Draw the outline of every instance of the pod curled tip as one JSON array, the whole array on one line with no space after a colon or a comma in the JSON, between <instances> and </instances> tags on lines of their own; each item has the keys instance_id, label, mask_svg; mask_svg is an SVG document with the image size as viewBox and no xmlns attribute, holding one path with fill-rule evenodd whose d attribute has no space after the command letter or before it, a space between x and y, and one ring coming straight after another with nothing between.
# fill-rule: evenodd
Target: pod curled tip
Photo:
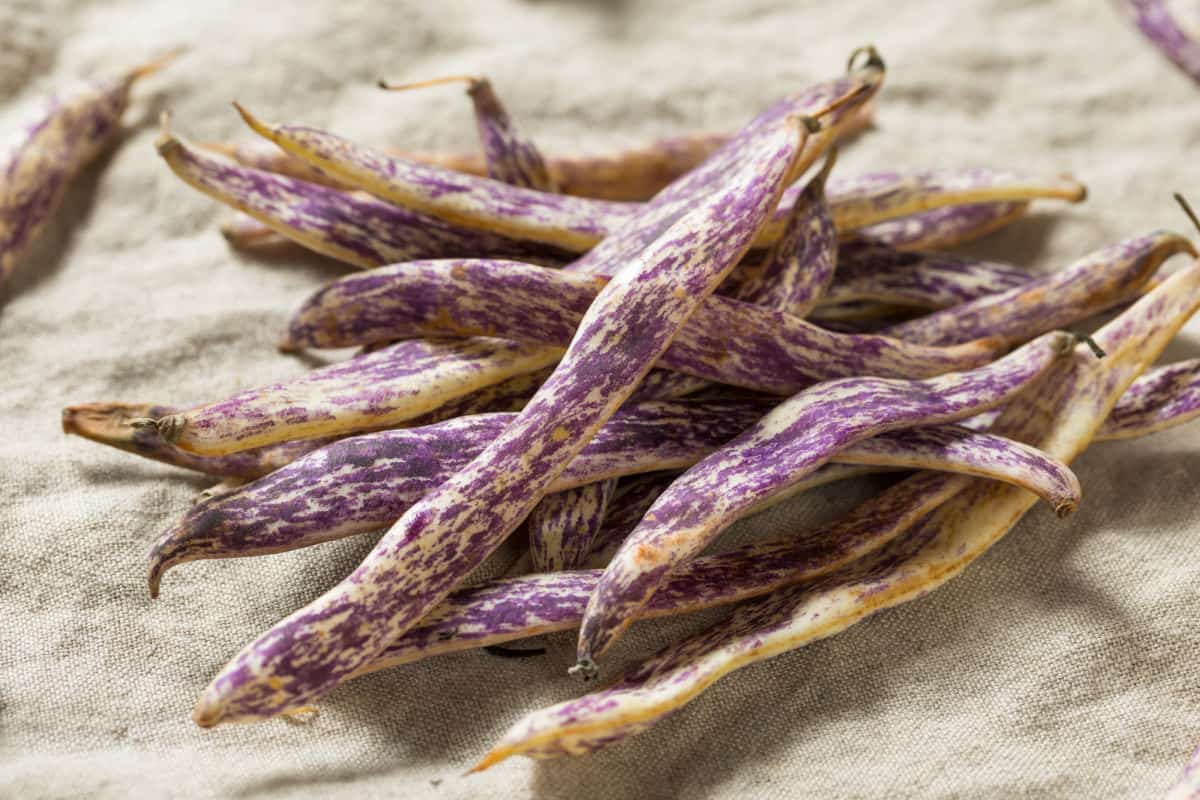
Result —
<instances>
[{"instance_id":1,"label":"pod curled tip","mask_svg":"<svg viewBox=\"0 0 1200 800\"><path fill-rule=\"evenodd\" d=\"M1060 518L1064 518L1073 514L1077 509L1077 504L1075 500L1071 499L1069 500L1065 500L1055 505L1054 510L1056 515Z\"/></svg>"},{"instance_id":2,"label":"pod curled tip","mask_svg":"<svg viewBox=\"0 0 1200 800\"><path fill-rule=\"evenodd\" d=\"M853 73L859 71L871 70L882 72L886 71L886 65L875 45L868 44L859 47L852 51L847 61L847 73ZM864 59L859 63L860 58Z\"/></svg>"}]
</instances>

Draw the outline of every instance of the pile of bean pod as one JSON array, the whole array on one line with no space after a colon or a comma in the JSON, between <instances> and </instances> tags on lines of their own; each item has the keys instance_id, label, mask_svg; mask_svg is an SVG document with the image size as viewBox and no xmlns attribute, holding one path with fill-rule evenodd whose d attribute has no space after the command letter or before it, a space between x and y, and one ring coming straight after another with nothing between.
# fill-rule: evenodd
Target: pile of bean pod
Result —
<instances>
[{"instance_id":1,"label":"pile of bean pod","mask_svg":"<svg viewBox=\"0 0 1200 800\"><path fill-rule=\"evenodd\" d=\"M306 374L196 406L90 402L64 409L64 430L152 459L223 479L157 539L150 552L149 589L157 597L167 570L194 560L270 554L387 528L375 548L345 580L247 645L203 690L193 716L201 726L295 714L354 676L457 650L492 647L551 631L578 630L577 675L604 674L605 654L634 620L737 604L721 622L656 653L579 698L525 715L479 763L481 769L515 754L543 757L587 752L644 730L735 669L843 630L872 613L925 594L961 571L1010 530L1040 497L1065 516L1080 503L1081 488L1067 464L1093 441L1137 437L1188 421L1200 412L1200 361L1150 366L1200 303L1200 264L1160 272L1170 256L1197 253L1184 236L1153 230L1101 248L1048 275L944 251L1018 220L1035 200L1082 201L1085 187L1070 178L983 167L839 174L834 153L868 125L886 70L873 47L854 52L846 72L788 95L730 135L691 134L604 157L547 157L518 129L486 79L467 78L483 155L381 151L302 124L273 124L237 107L262 143L193 145L163 128L157 151L181 180L239 212L223 229L233 245L249 250L288 242L362 268L316 291L295 310L280 343L283 350L359 347L358 355ZM888 487L829 526L715 552L707 550L734 522L819 485L880 471L900 473ZM516 530L529 548L501 579L463 583ZM1086 322L1104 311L1113 319L1094 331Z\"/></svg>"}]
</instances>

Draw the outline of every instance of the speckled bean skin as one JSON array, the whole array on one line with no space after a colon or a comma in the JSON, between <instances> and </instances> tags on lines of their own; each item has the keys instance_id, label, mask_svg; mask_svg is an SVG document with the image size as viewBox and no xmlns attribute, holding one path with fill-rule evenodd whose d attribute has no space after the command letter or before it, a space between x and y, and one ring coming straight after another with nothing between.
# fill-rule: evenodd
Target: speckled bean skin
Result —
<instances>
[{"instance_id":1,"label":"speckled bean skin","mask_svg":"<svg viewBox=\"0 0 1200 800\"><path fill-rule=\"evenodd\" d=\"M834 453L852 443L889 430L954 421L1007 401L1048 370L1072 343L1071 335L1059 332L1045 335L988 366L918 382L856 377L816 385L785 402L728 445L690 469L661 496L610 563L589 604L580 633L577 656L584 672L593 671L595 658L610 646L663 582L670 570L694 557L730 524L827 462Z\"/></svg>"},{"instance_id":2,"label":"speckled bean skin","mask_svg":"<svg viewBox=\"0 0 1200 800\"><path fill-rule=\"evenodd\" d=\"M1195 81L1200 83L1200 33L1195 24L1195 11L1192 20L1176 16L1168 0L1115 0L1115 5L1141 32L1154 45L1181 70ZM1185 4L1177 4L1177 10L1184 10Z\"/></svg>"},{"instance_id":3,"label":"speckled bean skin","mask_svg":"<svg viewBox=\"0 0 1200 800\"><path fill-rule=\"evenodd\" d=\"M510 185L548 192L558 192L559 188L549 173L543 156L531 140L523 134L513 121L488 80L482 78L469 81L467 92L472 101L478 133L484 155L488 177Z\"/></svg>"},{"instance_id":4,"label":"speckled bean skin","mask_svg":"<svg viewBox=\"0 0 1200 800\"><path fill-rule=\"evenodd\" d=\"M838 272L832 285L822 299L822 305L866 301L924 308L940 309L1017 288L1035 280L1034 274L1014 266L954 255L898 250L877 240L858 238L840 244L837 257Z\"/></svg>"},{"instance_id":5,"label":"speckled bean skin","mask_svg":"<svg viewBox=\"0 0 1200 800\"><path fill-rule=\"evenodd\" d=\"M834 523L776 540L751 543L683 564L640 613L639 619L689 612L760 595L837 570L884 545L970 483L966 478L923 471L892 486ZM582 617L586 601L601 575L599 569L494 582L453 593L418 626L404 634L364 671L371 671L436 655L575 627ZM987 435L979 463L990 463L987 472L1021 486L1038 488L1039 494L1057 503L1078 501L1079 486L1069 468L1030 447ZM1007 449L1014 458L990 455Z\"/></svg>"},{"instance_id":6,"label":"speckled bean skin","mask_svg":"<svg viewBox=\"0 0 1200 800\"><path fill-rule=\"evenodd\" d=\"M1149 280L1165 260L1179 253L1196 254L1192 244L1184 237L1165 231L1156 231L1104 247L1080 259L1063 269L1020 287L965 303L887 328L884 333L905 340L930 345L944 345L976 339L982 330L1011 342L1022 341L1033 335L1077 322L1134 296Z\"/></svg>"},{"instance_id":7,"label":"speckled bean skin","mask_svg":"<svg viewBox=\"0 0 1200 800\"><path fill-rule=\"evenodd\" d=\"M1121 397L1097 434L1097 440L1127 439L1143 436L1188 422L1200 415L1200 359L1193 359L1151 369L1137 379Z\"/></svg>"},{"instance_id":8,"label":"speckled bean skin","mask_svg":"<svg viewBox=\"0 0 1200 800\"><path fill-rule=\"evenodd\" d=\"M311 701L348 678L443 599L519 525L572 460L633 391L698 304L716 289L744 254L772 211L804 144L803 128L790 119L742 158L742 170L647 247L640 256L606 286L589 309L559 365L517 417L478 457L412 506L348 578L253 641L216 677L197 702L193 717L200 726L273 716Z\"/></svg>"},{"instance_id":9,"label":"speckled bean skin","mask_svg":"<svg viewBox=\"0 0 1200 800\"><path fill-rule=\"evenodd\" d=\"M1001 229L1018 220L1028 211L1030 202L1022 202L951 205L877 223L862 228L858 233L883 242L899 250L944 250L964 244Z\"/></svg>"},{"instance_id":10,"label":"speckled bean skin","mask_svg":"<svg viewBox=\"0 0 1200 800\"><path fill-rule=\"evenodd\" d=\"M830 113L829 130L813 138L814 151L797 165L797 175L820 154L815 144L826 146L878 89L882 76L882 64L877 62L859 70L849 78L818 85L786 98L758 116L703 163L668 186L648 204L618 203L537 192L397 158L307 126L267 124L238 107L250 128L288 152L342 181L398 205L434 215L451 222L584 253L605 238L607 244L601 254L585 256L587 270L610 275L609 266L625 263L650 242L665 225L685 214L701 196L718 188L787 115L813 115L834 100L857 92L858 100ZM765 239L772 242L778 235L778 229Z\"/></svg>"},{"instance_id":11,"label":"speckled bean skin","mask_svg":"<svg viewBox=\"0 0 1200 800\"><path fill-rule=\"evenodd\" d=\"M603 524L609 504L616 487L616 481L611 479L573 488L546 496L533 510L527 520L530 536L530 552L534 570L542 573L578 569L585 564L590 553L596 536Z\"/></svg>"},{"instance_id":12,"label":"speckled bean skin","mask_svg":"<svg viewBox=\"0 0 1200 800\"><path fill-rule=\"evenodd\" d=\"M649 508L677 476L677 471L648 473L620 479L610 502L610 508L601 526L593 538L591 549L583 566L590 568L604 568L626 536L634 529Z\"/></svg>"},{"instance_id":13,"label":"speckled bean skin","mask_svg":"<svg viewBox=\"0 0 1200 800\"><path fill-rule=\"evenodd\" d=\"M756 304L798 317L805 317L824 295L833 279L838 262L838 234L825 195L824 188L834 161L832 154L820 172L810 180L794 203L791 215L780 237L760 262L743 273L739 289L733 294L737 299Z\"/></svg>"},{"instance_id":14,"label":"speckled bean skin","mask_svg":"<svg viewBox=\"0 0 1200 800\"><path fill-rule=\"evenodd\" d=\"M481 390L528 375L554 363L563 352L558 348L514 343L496 339L474 338L458 340L408 340L269 386L247 390L229 398L158 419L167 439L186 451L202 455L220 455L296 439L325 437L392 426L413 420Z\"/></svg>"},{"instance_id":15,"label":"speckled bean skin","mask_svg":"<svg viewBox=\"0 0 1200 800\"><path fill-rule=\"evenodd\" d=\"M697 166L731 137L725 133L689 133L655 140L638 147L606 154L568 155L549 155L547 162L551 178L565 194L611 200L636 201L647 200L681 175ZM308 164L262 139L225 143L205 143L201 146L229 157L247 166L288 175L312 182L325 182L345 188ZM482 154L474 151L454 152L412 152L389 150L393 154L446 169L482 176L488 174ZM870 116L864 115L857 120L860 126L865 125Z\"/></svg>"},{"instance_id":16,"label":"speckled bean skin","mask_svg":"<svg viewBox=\"0 0 1200 800\"><path fill-rule=\"evenodd\" d=\"M423 427L377 432L341 440L299 458L263 478L213 500L194 506L156 542L150 557L152 592L167 567L193 559L244 556L280 552L392 525L418 499L469 463L513 421L516 415L499 413L457 417ZM550 491L561 492L593 482L631 474L688 467L753 424L768 408L756 402L648 403L625 407L610 419L550 486Z\"/></svg>"},{"instance_id":17,"label":"speckled bean skin","mask_svg":"<svg viewBox=\"0 0 1200 800\"><path fill-rule=\"evenodd\" d=\"M826 189L838 231L849 232L885 221L945 207L1029 200L1043 198L1079 202L1086 198L1086 187L1069 177L1035 176L1009 170L975 167L937 169L916 173L886 171L831 178Z\"/></svg>"},{"instance_id":18,"label":"speckled bean skin","mask_svg":"<svg viewBox=\"0 0 1200 800\"><path fill-rule=\"evenodd\" d=\"M116 141L120 132L120 119L127 106L131 87L139 79L156 71L165 63L165 59L129 70L119 77L92 82L66 95L51 97L40 117L27 125L0 149L0 172L4 177L0 200L0 285L6 282L22 257L61 204L72 178Z\"/></svg>"},{"instance_id":19,"label":"speckled bean skin","mask_svg":"<svg viewBox=\"0 0 1200 800\"><path fill-rule=\"evenodd\" d=\"M291 319L286 346L345 346L416 335L493 335L562 345L569 341L584 313L607 280L600 276L509 262L466 259L457 261L409 262L342 278L311 297ZM833 333L786 313L714 294L701 304L660 360L658 366L706 379L780 395L792 394L816 381L865 374L889 377L924 377L983 364L998 352L997 342L986 340L949 348L927 347L878 336Z\"/></svg>"},{"instance_id":20,"label":"speckled bean skin","mask_svg":"<svg viewBox=\"0 0 1200 800\"><path fill-rule=\"evenodd\" d=\"M1005 485L975 481L918 525L869 557L812 583L798 585L746 605L712 629L672 645L626 673L610 688L530 714L516 724L478 765L481 769L520 752L537 758L587 752L638 733L681 707L726 673L836 633L878 611L925 595L967 567L1018 522L1034 501L1026 491ZM1082 345L1047 374L1036 389L1017 398L998 424L998 432L1038 445L1046 453L1067 463L1085 448L1115 402L1200 305L1200 265L1193 265L1173 276L1094 336L1107 355L1098 360Z\"/></svg>"},{"instance_id":21,"label":"speckled bean skin","mask_svg":"<svg viewBox=\"0 0 1200 800\"><path fill-rule=\"evenodd\" d=\"M329 443L331 439L315 439L287 442L223 456L208 457L195 455L166 442L152 429L132 426L134 420L161 417L179 412L178 408L155 404L109 403L89 403L66 407L62 412L62 425L64 432L81 436L153 460L210 475L250 480L260 477L304 455Z\"/></svg>"},{"instance_id":22,"label":"speckled bean skin","mask_svg":"<svg viewBox=\"0 0 1200 800\"><path fill-rule=\"evenodd\" d=\"M463 228L422 213L388 204L365 194L346 191L247 166L197 148L164 131L157 144L158 152L175 174L197 190L252 217L265 226L311 250L364 269L390 263L425 258L478 256L493 255L562 262L568 259L567 254L485 231Z\"/></svg>"}]
</instances>

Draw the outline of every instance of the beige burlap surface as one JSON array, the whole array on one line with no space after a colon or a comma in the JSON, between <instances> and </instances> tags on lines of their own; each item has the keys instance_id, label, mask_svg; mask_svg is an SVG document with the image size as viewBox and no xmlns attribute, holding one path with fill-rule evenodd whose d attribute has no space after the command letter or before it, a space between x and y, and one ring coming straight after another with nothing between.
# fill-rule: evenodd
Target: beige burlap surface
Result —
<instances>
[{"instance_id":1,"label":"beige burlap surface","mask_svg":"<svg viewBox=\"0 0 1200 800\"><path fill-rule=\"evenodd\" d=\"M516 758L478 776L462 774L522 713L580 691L563 672L574 650L571 635L549 637L547 657L513 662L471 651L368 676L330 694L316 719L199 730L190 721L191 702L217 669L250 638L337 581L367 552L371 536L266 558L189 564L171 572L153 603L144 587L147 545L209 481L60 434L59 409L67 403L112 399L189 404L307 370L315 361L278 355L272 346L292 306L343 268L313 257L249 258L230 251L214 228L220 209L169 174L152 149L154 117L169 105L177 130L199 140L247 135L227 102L236 97L269 118L307 121L365 141L415 147L474 145L468 105L456 88L390 96L373 89L374 78L413 79L464 72L490 75L512 111L548 150L603 150L689 129L730 129L785 92L839 70L852 47L873 40L891 65L876 128L846 152L839 171L981 164L1078 174L1092 189L1083 207L1047 207L973 251L1047 270L1123 235L1186 224L1169 199L1171 189L1199 193L1200 93L1101 2L671 2L378 3L330 0L284 4L9 0L0 6L0 124L12 130L48 92L183 42L192 52L139 89L123 145L79 180L60 217L0 298L0 795L6 797L701 798L1156 797L1166 790L1200 737L1200 597L1197 593L1200 426L1094 448L1075 463L1085 491L1080 512L1063 522L1040 506L986 556L941 590L834 637L730 676L649 733L590 757L542 763ZM806 496L742 525L736 535L779 534L830 516L873 489L868 482ZM722 617L718 614L638 625L611 662L621 664ZM1193 330L1169 348L1171 359L1200 356L1200 338Z\"/></svg>"}]
</instances>

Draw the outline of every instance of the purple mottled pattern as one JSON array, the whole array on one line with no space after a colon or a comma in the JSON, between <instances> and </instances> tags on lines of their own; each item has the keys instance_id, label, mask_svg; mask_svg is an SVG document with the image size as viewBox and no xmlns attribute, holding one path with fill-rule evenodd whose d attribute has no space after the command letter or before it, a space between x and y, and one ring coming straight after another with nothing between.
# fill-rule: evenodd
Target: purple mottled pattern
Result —
<instances>
[{"instance_id":1,"label":"purple mottled pattern","mask_svg":"<svg viewBox=\"0 0 1200 800\"><path fill-rule=\"evenodd\" d=\"M838 272L822 302L837 303L868 301L935 309L944 308L1024 286L1035 280L1032 274L1015 266L954 255L899 250L878 240L857 237L840 245L837 256Z\"/></svg>"},{"instance_id":2,"label":"purple mottled pattern","mask_svg":"<svg viewBox=\"0 0 1200 800\"><path fill-rule=\"evenodd\" d=\"M201 558L219 558L281 552L392 525L416 501L470 462L512 422L516 414L495 413L456 417L422 427L376 432L338 441L300 457L263 478L224 495L196 505L160 537L151 554L152 585L171 565ZM680 469L695 463L753 424L769 408L758 402L705 402L651 402L623 408L613 416L551 485L551 490L560 492L595 481L663 469Z\"/></svg>"},{"instance_id":3,"label":"purple mottled pattern","mask_svg":"<svg viewBox=\"0 0 1200 800\"><path fill-rule=\"evenodd\" d=\"M1134 382L1116 404L1098 435L1099 439L1121 439L1138 437L1190 421L1200 415L1200 359L1193 359L1150 370Z\"/></svg>"},{"instance_id":4,"label":"purple mottled pattern","mask_svg":"<svg viewBox=\"0 0 1200 800\"><path fill-rule=\"evenodd\" d=\"M558 192L558 187L549 173L545 160L533 141L526 137L513 121L487 79L477 79L470 82L468 92L473 104L478 133L489 177L510 185L547 192Z\"/></svg>"},{"instance_id":5,"label":"purple mottled pattern","mask_svg":"<svg viewBox=\"0 0 1200 800\"><path fill-rule=\"evenodd\" d=\"M120 131L120 118L126 107L132 83L144 73L135 69L119 79L95 82L68 96L51 98L42 116L27 125L0 165L3 187L0 197L0 285L7 280L30 245L60 206L72 178L115 141Z\"/></svg>"},{"instance_id":6,"label":"purple mottled pattern","mask_svg":"<svg viewBox=\"0 0 1200 800\"><path fill-rule=\"evenodd\" d=\"M543 245L534 245L493 233L461 227L432 216L386 203L367 195L347 191L248 166L192 146L168 134L158 144L159 153L177 175L194 188L253 217L272 230L316 252L362 268L423 258L481 256L512 257L556 261L566 260L566 254Z\"/></svg>"},{"instance_id":7,"label":"purple mottled pattern","mask_svg":"<svg viewBox=\"0 0 1200 800\"><path fill-rule=\"evenodd\" d=\"M1197 30L1186 28L1175 16L1166 0L1115 0L1116 5L1138 28L1145 37L1182 71L1200 84L1200 42L1197 37Z\"/></svg>"},{"instance_id":8,"label":"purple mottled pattern","mask_svg":"<svg viewBox=\"0 0 1200 800\"><path fill-rule=\"evenodd\" d=\"M342 278L311 297L291 319L288 342L292 346L346 346L415 335L484 334L564 346L605 282L604 277L510 262L468 259L400 264ZM929 347L882 336L837 334L781 311L715 295L703 301L659 361L658 366L706 379L776 394L792 394L816 381L865 374L889 377L924 377L983 364L997 353L993 343L979 342L949 348Z\"/></svg>"},{"instance_id":9,"label":"purple mottled pattern","mask_svg":"<svg viewBox=\"0 0 1200 800\"><path fill-rule=\"evenodd\" d=\"M637 608L645 604L674 567L689 560L733 522L814 471L847 445L887 430L959 420L1001 403L1027 387L1069 348L1071 337L1062 332L1039 338L996 362L969 372L956 373L920 382L857 377L819 384L785 402L728 445L690 469L662 495L616 555L592 598L579 636L578 655L581 664L589 665L627 626Z\"/></svg>"},{"instance_id":10,"label":"purple mottled pattern","mask_svg":"<svg viewBox=\"0 0 1200 800\"><path fill-rule=\"evenodd\" d=\"M797 125L782 125L745 159L744 168L647 247L593 302L556 369L506 429L474 460L408 509L350 577L252 642L215 678L198 702L193 716L199 725L273 716L322 695L374 659L384 648L442 600L516 528L595 433L635 389L691 313L735 267L769 217L804 142Z\"/></svg>"},{"instance_id":11,"label":"purple mottled pattern","mask_svg":"<svg viewBox=\"0 0 1200 800\"><path fill-rule=\"evenodd\" d=\"M956 205L933 209L866 226L858 233L901 250L943 250L966 243L998 230L1021 218L1028 211L1029 201Z\"/></svg>"},{"instance_id":12,"label":"purple mottled pattern","mask_svg":"<svg viewBox=\"0 0 1200 800\"><path fill-rule=\"evenodd\" d=\"M946 345L973 340L982 336L996 336L1011 342L1023 341L1036 334L1066 326L1130 299L1138 293L1165 260L1178 253L1196 253L1187 238L1165 231L1157 231L1106 246L1080 259L1063 269L1008 291L984 297L890 327L884 333L906 341L931 345Z\"/></svg>"},{"instance_id":13,"label":"purple mottled pattern","mask_svg":"<svg viewBox=\"0 0 1200 800\"><path fill-rule=\"evenodd\" d=\"M572 488L545 496L530 514L527 521L532 564L536 572L553 572L580 568L585 564L593 546L596 535L603 525L609 504L616 487L616 478Z\"/></svg>"}]
</instances>

